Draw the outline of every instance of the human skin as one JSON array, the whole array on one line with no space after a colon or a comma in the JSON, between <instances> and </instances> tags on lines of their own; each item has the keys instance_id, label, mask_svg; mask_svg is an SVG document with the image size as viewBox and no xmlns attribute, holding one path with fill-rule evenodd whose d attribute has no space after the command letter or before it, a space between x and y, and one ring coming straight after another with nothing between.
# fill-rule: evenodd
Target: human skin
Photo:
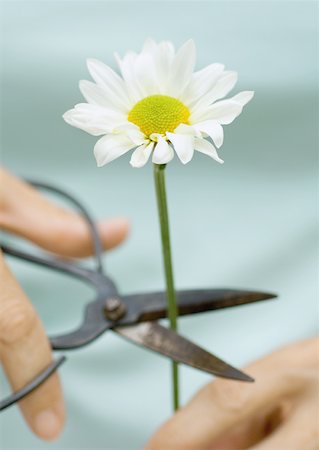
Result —
<instances>
[{"instance_id":1,"label":"human skin","mask_svg":"<svg viewBox=\"0 0 319 450\"><path fill-rule=\"evenodd\" d=\"M244 449L257 450L319 450L319 338L314 338L309 340L290 345L262 358L246 368L247 372L255 378L255 383L245 383L219 379L210 383L200 390L188 404L182 408L155 433L146 446L144 450L240 450Z\"/></svg>"},{"instance_id":2,"label":"human skin","mask_svg":"<svg viewBox=\"0 0 319 450\"><path fill-rule=\"evenodd\" d=\"M51 202L37 191L5 170L0 167L0 228L29 240L45 249L67 257L86 257L92 253L92 244L87 225L79 215L58 206ZM0 250L0 360L13 390L18 390L53 361L50 345L41 321L34 308L7 265ZM62 430L65 416L62 391L58 375L54 374L31 394L21 401L19 405L26 421L35 434L44 439L49 440L56 438ZM121 218L100 220L98 227L104 249L111 249L121 243L129 232L128 220Z\"/></svg>"}]
</instances>

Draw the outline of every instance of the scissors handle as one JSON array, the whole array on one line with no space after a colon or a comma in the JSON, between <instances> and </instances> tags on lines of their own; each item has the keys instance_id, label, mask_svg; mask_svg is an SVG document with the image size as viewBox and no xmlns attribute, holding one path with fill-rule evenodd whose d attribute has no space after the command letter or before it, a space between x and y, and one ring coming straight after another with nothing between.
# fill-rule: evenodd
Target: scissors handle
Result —
<instances>
[{"instance_id":1,"label":"scissors handle","mask_svg":"<svg viewBox=\"0 0 319 450\"><path fill-rule=\"evenodd\" d=\"M4 410L15 403L19 401L28 395L44 382L49 377L65 362L66 358L65 356L61 356L55 361L54 361L22 388L7 397L0 402L0 411Z\"/></svg>"}]
</instances>

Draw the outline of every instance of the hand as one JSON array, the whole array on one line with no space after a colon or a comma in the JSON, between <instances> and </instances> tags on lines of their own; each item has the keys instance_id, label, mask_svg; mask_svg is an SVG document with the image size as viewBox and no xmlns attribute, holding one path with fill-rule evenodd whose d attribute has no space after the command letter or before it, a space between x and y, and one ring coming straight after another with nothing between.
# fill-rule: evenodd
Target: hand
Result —
<instances>
[{"instance_id":1,"label":"hand","mask_svg":"<svg viewBox=\"0 0 319 450\"><path fill-rule=\"evenodd\" d=\"M319 340L313 339L301 343L295 344L280 350L256 362L247 368L247 372L255 378L255 383L251 384L220 379L209 384L199 391L192 400L165 424L158 431L146 446L146 450L237 450L241 449L262 450L319 450L319 376L318 372Z\"/></svg>"},{"instance_id":2,"label":"hand","mask_svg":"<svg viewBox=\"0 0 319 450\"><path fill-rule=\"evenodd\" d=\"M57 206L50 202L37 191L0 168L0 183L1 187L0 208L0 228L23 237L48 250L64 256L81 257L90 255L92 251L91 238L86 224L80 216ZM42 324L34 309L7 266L0 251L0 359L13 390L19 389L49 364L52 360L51 349ZM54 374L42 385L19 403L22 412L31 429L40 437L44 439L51 439L56 438L63 426L64 418L63 400L58 375ZM98 225L104 248L111 248L117 246L126 236L128 232L128 222L124 219L119 218L110 220L103 220Z\"/></svg>"}]
</instances>

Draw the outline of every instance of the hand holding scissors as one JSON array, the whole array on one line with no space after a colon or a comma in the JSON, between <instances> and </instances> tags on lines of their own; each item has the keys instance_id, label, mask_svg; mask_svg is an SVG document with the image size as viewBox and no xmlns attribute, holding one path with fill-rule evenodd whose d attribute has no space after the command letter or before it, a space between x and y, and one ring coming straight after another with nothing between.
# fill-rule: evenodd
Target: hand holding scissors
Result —
<instances>
[{"instance_id":1,"label":"hand holding scissors","mask_svg":"<svg viewBox=\"0 0 319 450\"><path fill-rule=\"evenodd\" d=\"M90 233L84 219L80 215L57 206L28 184L22 181L0 168L0 226L4 230L27 239L45 249L67 257L84 257L94 253ZM10 271L0 250L0 358L9 381L14 391L18 390L52 363L52 355L51 348L42 323L27 297ZM33 431L43 439L54 439L61 431L64 421L64 408L61 387L56 372L43 384L19 403L25 419ZM104 249L109 249L119 245L128 233L128 222L124 219L110 219L99 222L98 227Z\"/></svg>"}]
</instances>

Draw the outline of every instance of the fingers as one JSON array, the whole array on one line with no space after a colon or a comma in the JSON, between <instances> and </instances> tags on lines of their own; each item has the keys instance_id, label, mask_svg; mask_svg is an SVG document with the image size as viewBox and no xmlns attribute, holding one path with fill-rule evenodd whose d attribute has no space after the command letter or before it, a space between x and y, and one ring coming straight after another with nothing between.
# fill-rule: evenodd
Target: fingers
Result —
<instances>
[{"instance_id":1,"label":"fingers","mask_svg":"<svg viewBox=\"0 0 319 450\"><path fill-rule=\"evenodd\" d=\"M319 414L318 407L319 396L318 389L318 380L316 385L312 390L311 398L303 398L301 402L295 410L287 420L271 434L256 445L249 447L249 450L271 450L278 449L301 450L319 450L319 444L318 415Z\"/></svg>"},{"instance_id":2,"label":"fingers","mask_svg":"<svg viewBox=\"0 0 319 450\"><path fill-rule=\"evenodd\" d=\"M14 391L20 389L36 375L52 362L51 352L49 343L40 320L23 292L13 277L0 254L0 278L1 282L0 305L0 358L7 376ZM57 374L54 374L33 392L21 401L19 405L27 422L33 431L41 438L50 440L56 437L62 429L64 420L64 409L61 388Z\"/></svg>"},{"instance_id":3,"label":"fingers","mask_svg":"<svg viewBox=\"0 0 319 450\"><path fill-rule=\"evenodd\" d=\"M93 250L92 242L88 226L82 217L51 202L32 187L0 168L1 186L3 186L0 202L0 224L5 230L19 235L50 251L66 256L80 257L89 256ZM129 229L128 221L122 217L108 220L102 220L98 226L104 249L110 249L116 246L124 240L128 233Z\"/></svg>"},{"instance_id":4,"label":"fingers","mask_svg":"<svg viewBox=\"0 0 319 450\"><path fill-rule=\"evenodd\" d=\"M147 450L166 449L200 450L211 449L215 442L228 436L237 428L242 435L242 439L245 440L245 430L252 429L255 421L259 414L264 414L279 403L284 398L292 396L297 393L303 388L305 381L299 367L314 360L313 343L303 343L277 352L272 355L257 362L247 368L247 372L256 379L255 383L247 384L230 380L218 380L205 386L195 397L156 433L146 447ZM295 367L289 371L289 364ZM245 428L240 430L241 425Z\"/></svg>"},{"instance_id":5,"label":"fingers","mask_svg":"<svg viewBox=\"0 0 319 450\"><path fill-rule=\"evenodd\" d=\"M227 431L221 438L214 442L212 446L210 446L210 450L239 450L246 449L262 440L267 435L271 433L286 419L287 413L287 409L291 407L290 405L281 404L274 407L272 406L261 410L245 421Z\"/></svg>"},{"instance_id":6,"label":"fingers","mask_svg":"<svg viewBox=\"0 0 319 450\"><path fill-rule=\"evenodd\" d=\"M254 420L256 415L268 405L274 403L278 397L287 393L291 388L285 383L275 383L273 378L267 379L258 380L254 385L245 385L239 382L219 380L210 384L200 391L186 407L182 409L168 422L157 433L146 448L150 450L165 448L174 450L185 449L199 450L209 449L224 436L231 433L244 422ZM224 445L237 441L235 436L229 436ZM242 441L246 439L246 430L238 431ZM250 370L250 374L257 378L257 374ZM248 422L248 428L252 429L252 424Z\"/></svg>"}]
</instances>

